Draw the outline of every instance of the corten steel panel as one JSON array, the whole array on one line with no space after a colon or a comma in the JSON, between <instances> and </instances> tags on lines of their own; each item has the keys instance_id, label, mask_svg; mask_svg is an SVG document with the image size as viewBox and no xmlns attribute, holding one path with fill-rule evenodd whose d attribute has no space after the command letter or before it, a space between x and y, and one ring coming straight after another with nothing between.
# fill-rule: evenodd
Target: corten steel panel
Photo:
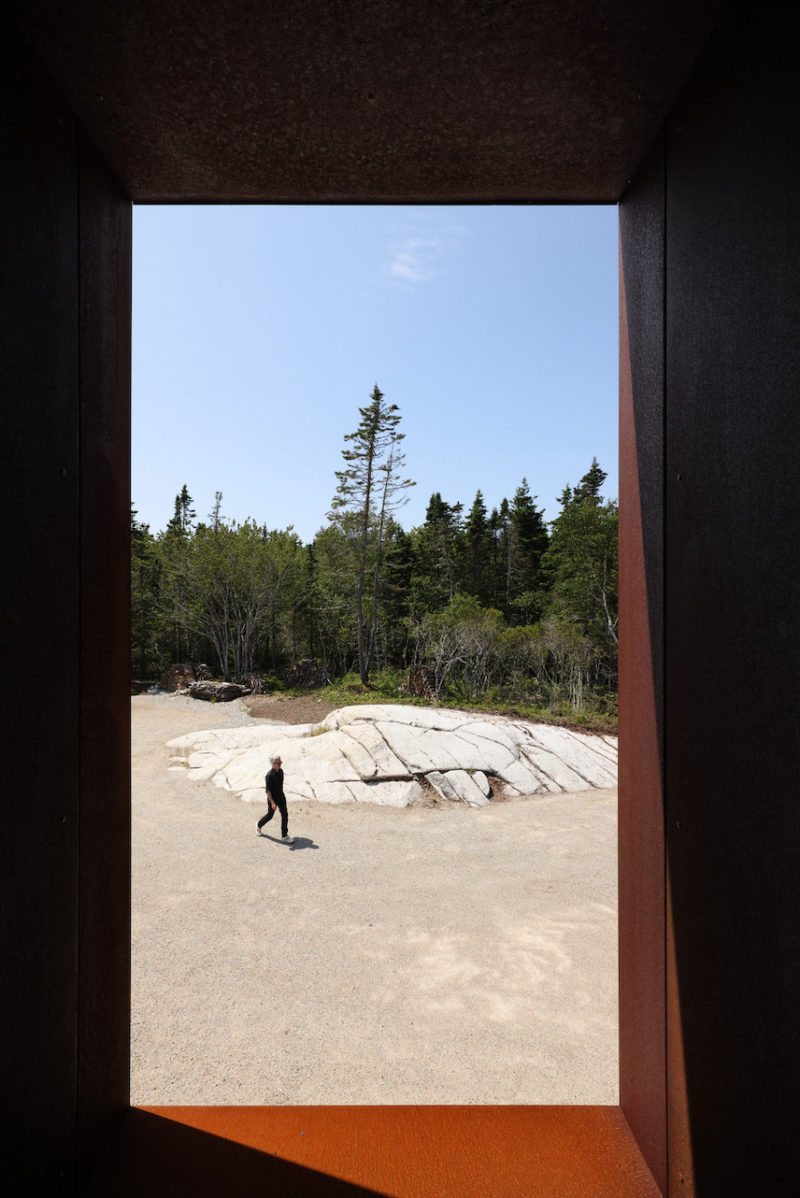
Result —
<instances>
[{"instance_id":1,"label":"corten steel panel","mask_svg":"<svg viewBox=\"0 0 800 1198\"><path fill-rule=\"evenodd\" d=\"M55 1185L71 1165L75 1134L80 639L78 258L76 121L54 92L37 62L17 47L0 22L4 168L2 203L2 395L3 399L2 472L4 486L2 611L4 702L2 922L2 1177L14 1178L18 1167Z\"/></svg>"},{"instance_id":2,"label":"corten steel panel","mask_svg":"<svg viewBox=\"0 0 800 1198\"><path fill-rule=\"evenodd\" d=\"M790 1121L798 1073L796 917L798 818L794 797L797 746L792 711L796 663L790 588L796 583L797 557L790 554L797 490L789 454L796 427L796 157L782 137L783 115L790 110L789 71L760 31L782 32L779 6L759 11L759 25L739 26L738 8L669 130L667 202L667 702L664 724L670 872L674 920L669 1002L680 999L670 1030L670 1074L685 1078L685 1095L671 1083L671 1191L689 1193L692 1165L698 1194L778 1191L778 1173L795 1149ZM7 1028L17 1037L9 1067L17 1089L18 1143L25 1147L25 1117L36 1103L40 1135L28 1163L46 1169L68 1157L74 1124L75 1054L75 848L71 823L53 829L48 821L75 810L75 716L68 703L78 676L76 585L78 546L76 417L79 277L75 268L78 181L72 151L76 138L69 113L59 134L40 83L30 90L23 122L15 99L29 86L18 59L12 72L9 158L19 171L4 196L12 242L4 258L19 295L6 311L8 394L17 397L9 473L19 507L12 525L46 552L31 557L13 537L7 555L26 607L11 610L9 662L19 669L25 642L35 643L34 666L43 667L44 649L59 647L65 675L51 684L55 753L45 763L32 729L5 724L27 751L19 772L37 804L22 811L16 797L27 793L11 778L5 840L17 855L10 871L18 915L4 934L17 964ZM511 1130L530 1153L538 1140L502 1110L488 1139L455 1136L459 1113L448 1111L408 1127L402 1152L417 1134L426 1151L414 1176L435 1178L438 1149L453 1169L475 1165L485 1192L492 1192L492 1144ZM658 726L658 649L648 551L655 503L641 446L654 447L651 429L642 441L632 336L631 395L640 474L624 482L639 489L644 570L630 575L649 604L646 625L636 629L639 647L650 638L653 702L642 718L649 759L640 769L653 780ZM570 1183L579 1188L593 1150L604 1160L598 1113L573 1116L587 1137ZM349 1115L362 1182L368 1180L375 1126L357 1112ZM232 1114L198 1116L207 1134L230 1135ZM646 253L630 274L622 247L628 313ZM296 1112L276 1113L271 1133L297 1131ZM643 1128L648 1102L628 1091L632 1117ZM559 1138L551 1164L562 1169L569 1138ZM334 1167L344 1131L319 1158ZM84 1088L106 1085L88 1060ZM99 806L85 828L90 838L98 832ZM313 1170L314 1152L303 1145L301 1164ZM648 817L642 829L649 840L656 829ZM52 437L34 437L33 428L52 429ZM543 1128L544 1111L528 1113ZM623 1169L617 1145L610 1160Z\"/></svg>"},{"instance_id":3,"label":"corten steel panel","mask_svg":"<svg viewBox=\"0 0 800 1198\"><path fill-rule=\"evenodd\" d=\"M612 202L618 199L654 137L723 7L723 0L607 0L600 5L577 0L307 0L168 0L145 4L122 0L8 0L75 110L134 199L140 202Z\"/></svg>"},{"instance_id":4,"label":"corten steel panel","mask_svg":"<svg viewBox=\"0 0 800 1198\"><path fill-rule=\"evenodd\" d=\"M128 447L130 430L131 204L85 134L78 132L80 246L81 563L81 754L78 1081L78 1158L90 1157L97 1141L129 1102L130 925L130 694L129 580L130 476Z\"/></svg>"},{"instance_id":5,"label":"corten steel panel","mask_svg":"<svg viewBox=\"0 0 800 1198\"><path fill-rule=\"evenodd\" d=\"M620 1104L661 1187L666 1189L665 984L664 921L665 913L663 812L663 492L662 488L664 397L663 319L664 247L664 146L660 138L620 207L620 462L619 833L620 1027Z\"/></svg>"},{"instance_id":6,"label":"corten steel panel","mask_svg":"<svg viewBox=\"0 0 800 1198\"><path fill-rule=\"evenodd\" d=\"M40 407L13 445L46 471L34 494L19 485L17 492L30 502L29 524L14 524L39 538L41 586L19 592L29 606L13 610L20 647L35 631L62 668L60 688L51 684L50 744L55 746L55 768L29 727L16 741L45 774L57 770L70 787L72 824L80 813L80 872L70 821L43 845L22 835L6 913L15 912L13 951L23 942L36 950L34 977L12 957L13 992L5 1015L18 1047L6 1063L12 1109L4 1127L16 1137L4 1158L4 1177L23 1170L27 1186L38 1172L51 1180L50 1191L70 1190L77 1131L82 1163L90 1168L96 1138L119 1109L127 1071L119 1036L127 1006L127 924L120 900L127 880L128 844L118 796L128 705L119 680L129 643L122 610L127 549L126 443L127 277L127 215L123 197L73 121L63 116L67 142L54 156L49 140L61 114L54 97L39 106L46 82L40 80L5 162L19 168L9 224L22 265L17 307L5 325L14 334L5 363L21 397L32 392ZM452 1191L450 1180L460 1177L468 1191L546 1193L557 1182L562 1193L654 1194L653 1181L618 1110L549 1110L518 1112L498 1107L481 1133L465 1123L474 1113L447 1109L398 1114L377 1142L372 1114L311 1112L306 1115L327 1129L319 1168L337 1170L345 1148L359 1172L403 1173L412 1192ZM296 1113L266 1112L257 1117L261 1147L279 1125L290 1128ZM331 1183L310 1160L300 1159L306 1193ZM230 1116L209 1114L208 1134L229 1134ZM46 473L56 459L58 480L71 479L68 504ZM12 63L11 82L25 85L26 59ZM137 1144L158 1164L158 1150L147 1136ZM260 1175L279 1167L263 1152L258 1158ZM24 759L19 792L35 767ZM221 1176L203 1175L203 1182L219 1192ZM147 1169L147 1156L136 1156L136 1168ZM83 805L77 810L77 782L81 781ZM355 1142L344 1137L346 1127L356 1128ZM419 1147L409 1156L408 1137ZM26 290L33 280L34 305ZM53 860L69 867L54 871Z\"/></svg>"},{"instance_id":7,"label":"corten steel panel","mask_svg":"<svg viewBox=\"0 0 800 1198\"><path fill-rule=\"evenodd\" d=\"M659 1198L660 1193L618 1108L606 1107L367 1107L159 1108L133 1111L116 1155L103 1163L86 1198L140 1198L214 1198L222 1192L235 1198L274 1193L300 1198L359 1198L377 1194L403 1198L602 1198Z\"/></svg>"},{"instance_id":8,"label":"corten steel panel","mask_svg":"<svg viewBox=\"0 0 800 1198\"><path fill-rule=\"evenodd\" d=\"M677 1092L670 1110L672 1176L693 1170L697 1195L781 1193L788 1164L796 1159L800 1052L798 918L800 908L800 807L798 803L798 545L798 300L798 158L793 111L796 67L790 60L786 5L733 5L693 85L669 121L667 191L666 622L667 845L674 934L672 988L679 997L683 1044L670 1037L670 1072L685 1070L686 1104Z\"/></svg>"}]
</instances>

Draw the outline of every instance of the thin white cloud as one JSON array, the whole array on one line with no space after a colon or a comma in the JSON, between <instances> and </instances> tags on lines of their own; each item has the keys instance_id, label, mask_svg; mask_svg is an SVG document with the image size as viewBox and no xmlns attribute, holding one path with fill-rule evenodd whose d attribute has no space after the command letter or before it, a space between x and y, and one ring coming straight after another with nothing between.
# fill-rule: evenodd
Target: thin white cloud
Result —
<instances>
[{"instance_id":1,"label":"thin white cloud","mask_svg":"<svg viewBox=\"0 0 800 1198\"><path fill-rule=\"evenodd\" d=\"M433 278L437 272L436 260L440 253L441 245L437 239L409 237L396 252L388 268L389 272L394 278L411 283L424 283Z\"/></svg>"},{"instance_id":2,"label":"thin white cloud","mask_svg":"<svg viewBox=\"0 0 800 1198\"><path fill-rule=\"evenodd\" d=\"M463 246L471 231L467 224L452 215L424 209L415 209L408 212L403 224L395 228L396 238L390 247L388 263L384 266L384 271L395 284L413 287L424 285L448 272L451 260Z\"/></svg>"}]
</instances>

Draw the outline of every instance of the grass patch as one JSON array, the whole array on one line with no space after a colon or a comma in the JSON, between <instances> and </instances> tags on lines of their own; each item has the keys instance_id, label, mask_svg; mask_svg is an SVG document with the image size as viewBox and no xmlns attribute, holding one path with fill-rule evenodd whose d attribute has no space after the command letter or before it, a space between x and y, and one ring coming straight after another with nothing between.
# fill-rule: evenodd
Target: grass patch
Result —
<instances>
[{"instance_id":1,"label":"grass patch","mask_svg":"<svg viewBox=\"0 0 800 1198\"><path fill-rule=\"evenodd\" d=\"M555 706L512 699L484 698L470 701L449 696L440 700L440 706L459 709L466 709L487 714L498 714L510 718L565 727L572 730L600 734L617 735L618 727L616 712L587 706L576 710L567 702Z\"/></svg>"},{"instance_id":2,"label":"grass patch","mask_svg":"<svg viewBox=\"0 0 800 1198\"><path fill-rule=\"evenodd\" d=\"M489 715L498 714L511 718L566 727L573 730L599 734L617 735L616 695L612 693L592 697L586 705L577 711L566 701L555 703L524 697L509 698L494 693L478 698L470 697L450 689L440 696L439 707L471 710ZM352 672L326 686L312 689L288 687L276 675L264 678L272 692L288 698L313 695L318 700L340 707L367 704L397 704L431 707L427 700L409 696L402 689L407 672L389 668L372 673L368 686L362 685L359 674Z\"/></svg>"}]
</instances>

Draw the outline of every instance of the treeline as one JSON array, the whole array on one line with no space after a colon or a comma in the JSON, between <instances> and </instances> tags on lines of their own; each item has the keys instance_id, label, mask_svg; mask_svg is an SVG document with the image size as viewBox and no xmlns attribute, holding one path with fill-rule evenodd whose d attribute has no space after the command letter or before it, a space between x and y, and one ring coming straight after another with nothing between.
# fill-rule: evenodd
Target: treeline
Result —
<instances>
[{"instance_id":1,"label":"treeline","mask_svg":"<svg viewBox=\"0 0 800 1198\"><path fill-rule=\"evenodd\" d=\"M407 487L396 408L388 408L376 386L357 431L346 438L345 462L328 521L307 545L290 528L275 530L249 519L242 524L223 518L219 491L209 517L199 521L185 485L176 497L174 512L164 530L155 535L131 513L132 589L132 674L140 679L154 679L174 661L206 661L222 678L238 680L254 673L272 674L305 657L320 657L334 679L356 670L365 684L376 672L422 665L432 669L437 695L461 702L495 702L614 714L617 667L617 504L601 495L606 475L595 459L575 488L567 486L559 499L560 513L548 528L524 478L510 498L488 512L480 489L468 510L433 493L422 524L406 532L396 517Z\"/></svg>"}]
</instances>

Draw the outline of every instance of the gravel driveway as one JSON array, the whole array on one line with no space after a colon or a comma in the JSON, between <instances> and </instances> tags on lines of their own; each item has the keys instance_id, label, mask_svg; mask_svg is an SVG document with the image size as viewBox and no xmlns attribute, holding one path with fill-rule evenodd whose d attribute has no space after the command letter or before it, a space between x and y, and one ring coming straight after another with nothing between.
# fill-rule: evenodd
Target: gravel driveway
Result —
<instances>
[{"instance_id":1,"label":"gravel driveway","mask_svg":"<svg viewBox=\"0 0 800 1198\"><path fill-rule=\"evenodd\" d=\"M198 729L251 722L239 703L208 705L181 697L141 696L132 699L133 871L131 1100L133 1104L287 1104L618 1103L616 873L616 791L608 790L496 802L481 810L451 803L402 809L296 803L289 805L293 847L255 834L260 808L169 768L168 739Z\"/></svg>"}]
</instances>

